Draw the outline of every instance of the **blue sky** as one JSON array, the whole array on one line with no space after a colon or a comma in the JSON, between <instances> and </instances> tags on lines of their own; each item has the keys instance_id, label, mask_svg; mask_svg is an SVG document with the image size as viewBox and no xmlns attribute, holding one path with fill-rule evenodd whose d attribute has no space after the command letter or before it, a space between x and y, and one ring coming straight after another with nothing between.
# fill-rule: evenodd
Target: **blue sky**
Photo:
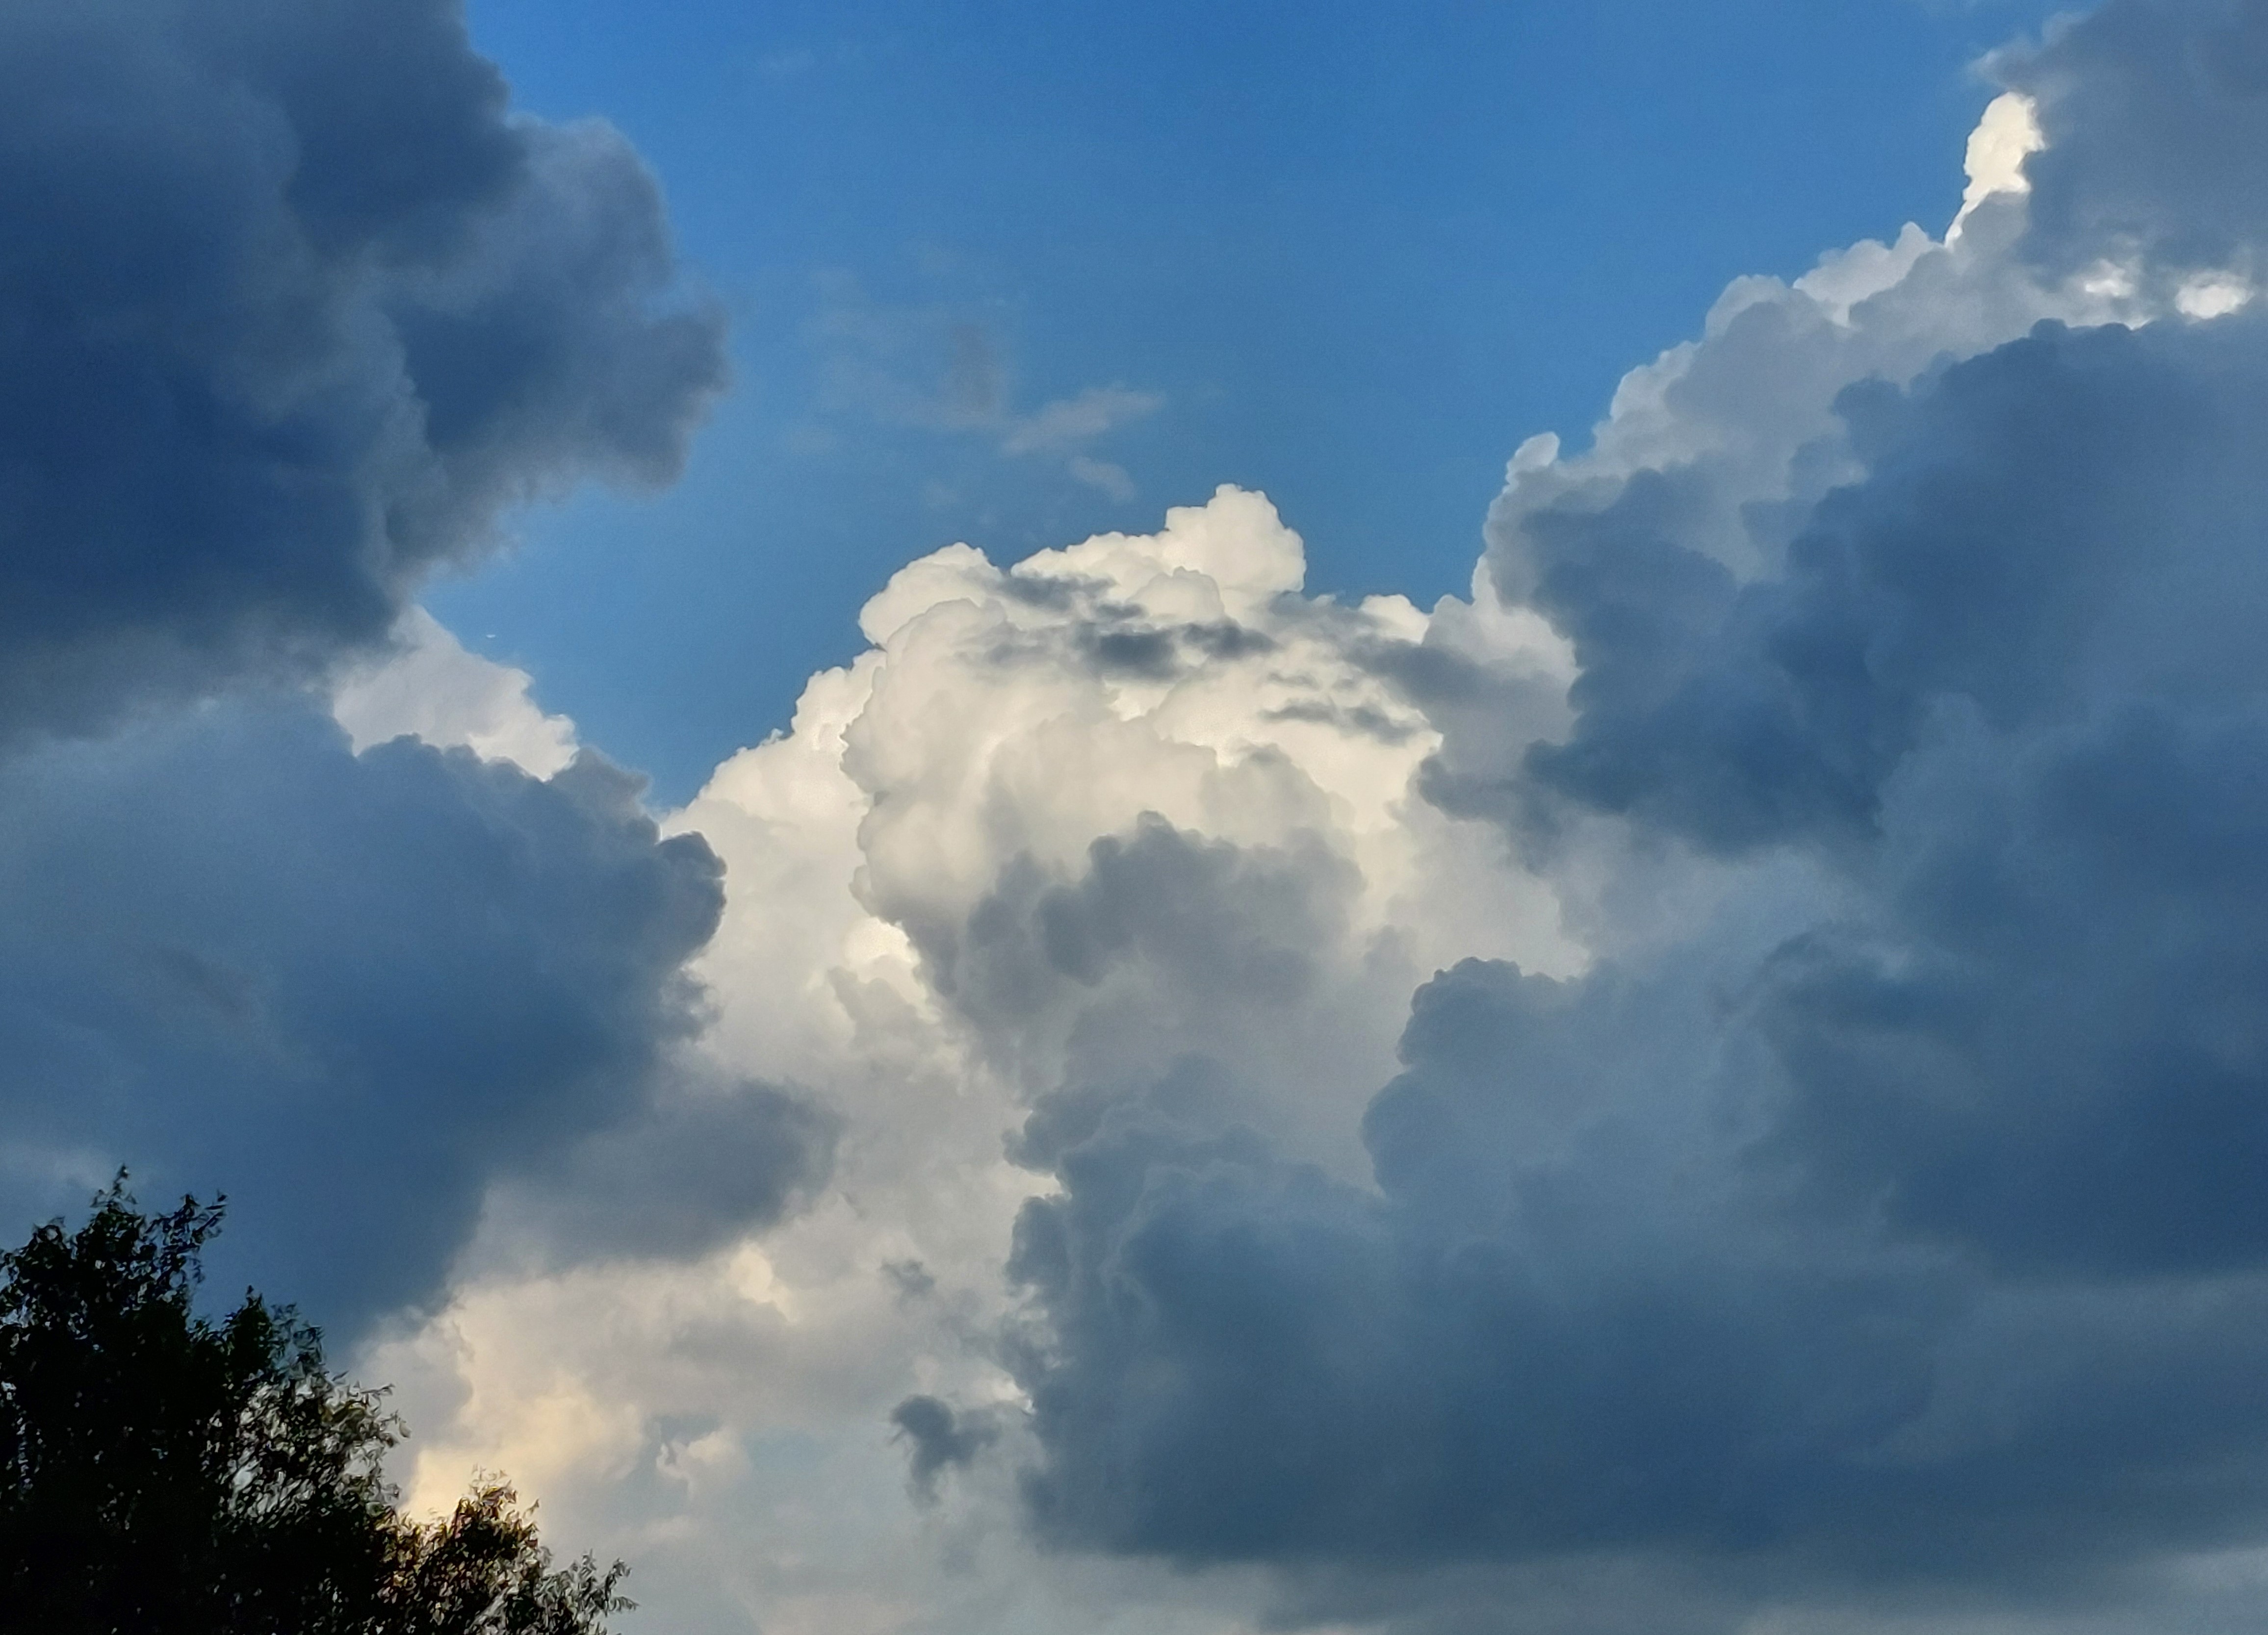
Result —
<instances>
[{"instance_id":1,"label":"blue sky","mask_svg":"<svg viewBox=\"0 0 2268 1635\"><path fill-rule=\"evenodd\" d=\"M1466 589L1483 515L1516 444L1545 429L1580 443L1621 371L1692 335L1717 291L1742 273L1800 274L1826 247L1948 221L1959 201L1961 144L1991 92L1976 58L2051 12L2033 1L1581 4L688 4L659 11L616 0L478 0L470 23L526 107L554 119L598 114L622 127L662 177L685 256L733 310L735 388L699 437L685 481L656 501L593 493L523 518L524 550L428 599L479 651L531 668L544 699L681 800L727 752L784 725L806 674L852 654L856 609L903 559L961 538L1005 560L1100 528L1141 528L1227 481L1265 490L1308 542L1311 589L1432 597ZM1122 498L1071 476L1062 453L1002 454L999 426L951 423L955 350L985 372L1007 416L1111 386L1160 400L1078 451L1123 468L1132 490Z\"/></svg>"}]
</instances>

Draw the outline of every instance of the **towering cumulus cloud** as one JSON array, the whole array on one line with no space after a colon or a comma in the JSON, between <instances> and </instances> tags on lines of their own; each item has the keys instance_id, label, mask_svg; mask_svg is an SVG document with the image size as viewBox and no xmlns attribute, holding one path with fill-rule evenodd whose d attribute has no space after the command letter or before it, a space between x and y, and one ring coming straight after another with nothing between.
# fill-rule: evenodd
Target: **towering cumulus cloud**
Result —
<instances>
[{"instance_id":1,"label":"towering cumulus cloud","mask_svg":"<svg viewBox=\"0 0 2268 1635\"><path fill-rule=\"evenodd\" d=\"M406 601L424 571L486 550L501 506L588 476L644 484L669 480L724 370L719 316L679 291L658 188L619 134L509 115L504 85L446 0L25 2L0 18L0 1196L25 1224L128 1165L145 1186L235 1195L230 1256L330 1321L354 1322L431 1294L499 1175L532 1197L602 1189L606 1208L522 1210L554 1249L672 1249L777 1211L824 1157L827 1123L777 1090L684 1070L699 994L682 968L721 911L718 860L696 837L662 840L629 780L538 715L508 674L471 659ZM315 695L345 666L392 653L398 660L343 681L338 709L364 747L358 755ZM672 1225L689 1195L713 1218Z\"/></svg>"},{"instance_id":2,"label":"towering cumulus cloud","mask_svg":"<svg viewBox=\"0 0 2268 1635\"><path fill-rule=\"evenodd\" d=\"M1997 69L2029 101L2002 104L1998 129L2045 148L1976 193L1954 236L1852 251L1791 287L1757 280L1727 292L1702 341L1631 377L1590 452L1524 448L1492 518L1481 590L1539 613L1573 651L1565 729L1523 741L1450 722L1426 786L1447 809L1492 818L1559 898L1590 959L1576 976L1469 961L1419 989L1395 1077L1363 1115L1373 1186L1287 1160L1264 1132L1219 1130L1157 1098L1118 1103L1054 1160L1063 1192L1026 1206L1012 1261L1038 1321L1014 1359L1042 1454L1025 1482L1035 1523L1064 1544L1297 1569L1307 1611L1417 1605L1479 1627L1560 1627L1570 1585L1607 1628L1736 1627L1758 1605L2048 1608L2078 1595L2161 1628L2228 1616L2268 1524L2268 326L2252 310L2263 235L2268 9L2118 2Z\"/></svg>"},{"instance_id":3,"label":"towering cumulus cloud","mask_svg":"<svg viewBox=\"0 0 2268 1635\"><path fill-rule=\"evenodd\" d=\"M812 681L791 731L733 758L671 828L701 832L729 865L721 926L696 965L717 1006L698 1049L718 1074L806 1086L842 1123L832 1182L777 1228L668 1267L476 1270L387 1364L447 1418L421 1481L501 1459L648 1553L658 1606L686 1629L1243 1631L1256 1627L1743 1634L2257 1630L2268 1517L2268 319L2259 314L2268 8L2121 0L2001 56L1958 219L1728 289L1697 340L1630 374L1585 450L1536 438L1513 456L1469 601L1338 603L1303 593L1299 544L1260 497L1227 489L1147 536L1108 535L1005 567L959 546L905 568L865 610L866 654Z\"/></svg>"}]
</instances>

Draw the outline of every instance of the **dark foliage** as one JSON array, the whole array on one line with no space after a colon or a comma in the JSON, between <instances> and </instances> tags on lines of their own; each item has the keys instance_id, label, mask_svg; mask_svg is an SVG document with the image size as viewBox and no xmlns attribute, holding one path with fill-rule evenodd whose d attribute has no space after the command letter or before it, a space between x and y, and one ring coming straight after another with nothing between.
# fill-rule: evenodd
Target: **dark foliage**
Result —
<instances>
[{"instance_id":1,"label":"dark foliage","mask_svg":"<svg viewBox=\"0 0 2268 1635\"><path fill-rule=\"evenodd\" d=\"M219 1226L222 1209L188 1199L169 1213L144 1216L116 1184L76 1234L51 1223L0 1263L0 1631L83 1635L602 1635L608 1614L630 1605L615 1592L624 1568L600 1571L588 1557L557 1571L510 1485L484 1480L445 1521L422 1525L399 1514L379 1465L401 1432L380 1397L325 1371L318 1331L254 1293L217 1324L195 1311L202 1247Z\"/></svg>"}]
</instances>

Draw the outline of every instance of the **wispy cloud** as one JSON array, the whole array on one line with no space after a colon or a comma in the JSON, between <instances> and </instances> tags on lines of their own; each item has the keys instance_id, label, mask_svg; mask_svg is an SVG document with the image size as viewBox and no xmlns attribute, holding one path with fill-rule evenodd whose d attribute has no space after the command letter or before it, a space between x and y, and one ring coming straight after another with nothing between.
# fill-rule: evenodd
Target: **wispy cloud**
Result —
<instances>
[{"instance_id":1,"label":"wispy cloud","mask_svg":"<svg viewBox=\"0 0 2268 1635\"><path fill-rule=\"evenodd\" d=\"M813 332L821 354L826 406L831 411L986 440L1003 456L1052 462L1074 479L1120 500L1132 497L1136 485L1123 466L1095 456L1093 446L1166 407L1165 395L1118 384L1091 386L1027 411L1016 409L1013 376L996 321L946 306L894 306L874 301L847 275L821 280L822 306Z\"/></svg>"},{"instance_id":2,"label":"wispy cloud","mask_svg":"<svg viewBox=\"0 0 2268 1635\"><path fill-rule=\"evenodd\" d=\"M1160 394L1113 386L1087 388L1070 397L1049 401L1024 417L1011 419L1003 432L1000 447L1007 453L1057 453L1079 447L1116 429L1155 413L1165 401Z\"/></svg>"}]
</instances>

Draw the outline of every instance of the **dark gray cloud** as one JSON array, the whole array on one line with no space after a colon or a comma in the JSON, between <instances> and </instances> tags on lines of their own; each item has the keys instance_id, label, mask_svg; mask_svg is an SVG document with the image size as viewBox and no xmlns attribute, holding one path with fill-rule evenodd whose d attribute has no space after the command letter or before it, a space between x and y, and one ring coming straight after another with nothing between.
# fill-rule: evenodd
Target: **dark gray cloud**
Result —
<instances>
[{"instance_id":1,"label":"dark gray cloud","mask_svg":"<svg viewBox=\"0 0 2268 1635\"><path fill-rule=\"evenodd\" d=\"M1539 746L1528 757L1533 793L1635 817L1714 851L1736 851L1790 840L1861 843L1879 836L1885 790L1956 699L1995 731L2021 735L2110 698L2235 694L2257 685L2264 664L2249 615L2268 586L2258 544L2268 438L2268 328L2246 319L2213 325L2073 332L2055 325L1900 393L1879 385L1852 388L1842 403L1867 481L1829 497L1791 545L1782 573L1738 585L1722 565L1679 542L1670 478L1643 472L1602 510L1550 512L1525 521L1537 573L1536 604L1573 643L1584 670L1571 696L1578 720L1565 742Z\"/></svg>"},{"instance_id":2,"label":"dark gray cloud","mask_svg":"<svg viewBox=\"0 0 2268 1635\"><path fill-rule=\"evenodd\" d=\"M998 1439L998 1427L984 1414L959 1411L935 1396L917 1395L904 1399L893 1410L889 1418L899 1437L908 1443L909 1477L917 1499L933 1501L942 1477L949 1470L967 1468Z\"/></svg>"},{"instance_id":3,"label":"dark gray cloud","mask_svg":"<svg viewBox=\"0 0 2268 1635\"><path fill-rule=\"evenodd\" d=\"M2052 326L1901 394L1869 389L1845 405L1872 474L1822 504L1778 577L1742 586L1660 537L1636 549L1629 496L1599 515L1547 519L1533 535L1553 542L1538 595L1584 656L1575 731L1528 762L1541 809L1611 811L1710 850L1822 846L1863 884L1864 903L1782 948L1758 975L1757 1016L1798 1094L1780 1149L1903 1222L2008 1261L2139 1270L2250 1264L2268 1245L2268 1213L2253 1195L2268 1155L2268 1064L2253 1017L2268 969L2262 909L2268 906L2268 659L2256 622L2268 598L2268 325L2228 318L2213 325L2073 332Z\"/></svg>"},{"instance_id":4,"label":"dark gray cloud","mask_svg":"<svg viewBox=\"0 0 2268 1635\"><path fill-rule=\"evenodd\" d=\"M589 475L637 483L666 481L724 372L720 315L674 296L674 269L658 188L611 128L509 117L502 77L469 48L455 0L22 0L0 15L0 730L98 728L135 698L192 696L237 677L312 673L342 649L379 642L422 572L487 548L499 506Z\"/></svg>"},{"instance_id":5,"label":"dark gray cloud","mask_svg":"<svg viewBox=\"0 0 2268 1635\"><path fill-rule=\"evenodd\" d=\"M671 1064L699 1014L684 965L719 913L718 865L697 839L659 839L630 779L590 756L552 781L401 740L353 756L335 725L269 688L317 678L341 655L382 643L423 574L489 549L501 508L589 476L639 485L669 481L724 372L721 315L681 291L658 187L618 132L512 115L497 70L472 50L455 1L26 0L0 20L0 1105L6 1108L5 1198L20 1218L71 1204L89 1175L127 1162L146 1191L227 1189L239 1206L223 1259L322 1315L352 1321L429 1293L500 1175L556 1253L681 1253L780 1210L823 1164L831 1131L805 1104L775 1087L707 1086Z\"/></svg>"},{"instance_id":6,"label":"dark gray cloud","mask_svg":"<svg viewBox=\"0 0 2268 1635\"><path fill-rule=\"evenodd\" d=\"M1381 1187L1375 1194L1278 1159L1250 1131L1215 1132L1123 1101L1057 1165L1064 1193L1027 1206L1012 1269L1035 1293L1039 1318L1016 1352L1046 1460L1026 1478L1034 1521L1054 1542L1178 1558L1401 1575L1406 1607L1414 1568L1556 1560L1672 1563L1724 1596L1764 1583L1779 1601L1897 1594L1917 1581L1998 1597L2133 1591L2151 1552L2254 1536L2268 1519L2268 1288L2257 1272L2212 1283L1998 1280L1972 1261L1831 1220L1792 1220L1770 1188L1749 1178L1742 1145L1673 1110L1697 1072L1669 1063L1705 999L1691 990L1606 980L1559 992L1506 966L1469 964L1421 996L1405 1073L1381 1096L1369 1122ZM1572 1060L1583 1078L1641 1083L1655 1100L1609 1093L1558 1139L1518 1140ZM1344 1617L1376 1583L1312 1611ZM1518 1042L1555 1028L1572 1035L1537 1053Z\"/></svg>"},{"instance_id":7,"label":"dark gray cloud","mask_svg":"<svg viewBox=\"0 0 2268 1635\"><path fill-rule=\"evenodd\" d=\"M2074 269L2108 254L2146 258L2143 264L2170 282L2192 270L2229 269L2248 273L2268 230L2268 173L2259 159L2268 143L2268 7L2257 0L2110 0L2071 26L2051 33L2043 49L2003 54L1994 63L2003 79L2032 97L2049 146L2025 166L2033 191L2027 251L2058 269Z\"/></svg>"},{"instance_id":8,"label":"dark gray cloud","mask_svg":"<svg viewBox=\"0 0 2268 1635\"><path fill-rule=\"evenodd\" d=\"M1226 1053L1260 1027L1285 1025L1315 1000L1327 976L1318 951L1335 946L1356 883L1352 869L1319 838L1290 847L1243 847L1183 831L1154 813L1143 815L1130 833L1095 839L1078 877L1062 880L1027 855L1015 859L966 917L908 918L935 981L1006 1064L1030 1078L1069 1072L1070 1086L1034 1082L1062 1116L1148 1081L1173 1063Z\"/></svg>"},{"instance_id":9,"label":"dark gray cloud","mask_svg":"<svg viewBox=\"0 0 2268 1635\"><path fill-rule=\"evenodd\" d=\"M773 1222L828 1177L840 1128L837 1118L792 1090L754 1081L716 1084L700 1074L662 1073L651 1099L629 1121L587 1136L563 1152L538 1138L539 1157L520 1159L503 1189L512 1220L543 1261L595 1256L689 1258L718 1247L742 1232Z\"/></svg>"},{"instance_id":10,"label":"dark gray cloud","mask_svg":"<svg viewBox=\"0 0 2268 1635\"><path fill-rule=\"evenodd\" d=\"M1374 1191L1292 1162L1171 1078L1152 1094L1044 1108L1027 1145L1064 1183L1023 1214L1013 1267L1034 1302L1015 1351L1043 1456L1027 1478L1035 1522L1054 1541L1197 1561L1263 1560L1307 1576L1367 1568L1370 1587L1300 1602L1302 1617L1342 1617L1409 1570L1614 1560L1693 1575L1722 1606L1930 1594L2035 1606L2081 1594L2146 1606L2161 1558L2259 1539L2268 1513L2268 324L2245 318L2077 332L2054 325L1902 389L1856 387L1841 408L1864 476L1816 504L1771 571L1742 581L1688 541L1673 469L1522 518L1535 603L1577 649L1572 725L1499 792L1520 839L1540 858L1605 828L1652 855L1683 851L1721 884L1713 917L1566 983L1471 962L1419 992L1395 1079L1365 1117Z\"/></svg>"},{"instance_id":11,"label":"dark gray cloud","mask_svg":"<svg viewBox=\"0 0 2268 1635\"><path fill-rule=\"evenodd\" d=\"M1874 1200L1892 1226L1948 1239L2018 1270L2127 1277L2244 1270L2268 1255L2268 1044L2261 1033L2262 996L2268 991L2268 718L2258 701L2190 713L2152 700L2108 711L2015 750L1969 723L1951 727L1923 786L1895 808L1899 851L1887 895L1862 921L1822 928L1780 950L1759 978L1759 1023L1772 1041L1795 1099L1772 1148L1830 1193Z\"/></svg>"},{"instance_id":12,"label":"dark gray cloud","mask_svg":"<svg viewBox=\"0 0 2268 1635\"><path fill-rule=\"evenodd\" d=\"M298 704L265 700L203 707L104 740L57 740L0 764L0 1077L10 1212L21 1220L81 1201L85 1178L130 1163L145 1196L225 1190L239 1201L227 1263L326 1317L349 1321L427 1294L470 1227L492 1175L519 1172L556 1200L576 1249L655 1253L687 1247L686 1214L743 1223L775 1213L825 1155L824 1125L777 1093L751 1088L705 1105L670 1065L671 1047L698 1025L698 995L681 966L711 933L721 908L720 865L697 836L659 839L630 778L588 755L551 781L402 739L354 755L335 725Z\"/></svg>"},{"instance_id":13,"label":"dark gray cloud","mask_svg":"<svg viewBox=\"0 0 2268 1635\"><path fill-rule=\"evenodd\" d=\"M970 915L967 942L982 998L971 997L977 1008L1039 1006L1051 981L1096 988L1118 966L1139 964L1236 1005L1281 1004L1306 991L1314 981L1313 951L1318 941L1315 874L1332 872L1329 858L1248 850L1181 831L1155 814L1148 814L1128 836L1106 836L1091 843L1085 877L1072 882L1048 883L1029 865L1008 870L1006 880Z\"/></svg>"},{"instance_id":14,"label":"dark gray cloud","mask_svg":"<svg viewBox=\"0 0 2268 1635\"><path fill-rule=\"evenodd\" d=\"M1012 1270L1038 1293L1049 1321L1024 1358L1039 1434L1052 1457L1029 1485L1035 1516L1051 1536L1189 1558L1399 1564L1657 1546L1722 1552L1773 1548L1823 1528L1805 1512L1911 1410L1928 1381L1927 1347L1951 1315L1933 1267L1874 1268L1826 1241L1815 1249L1730 1239L1690 1120L1667 1121L1665 995L1608 979L1570 987L1472 962L1424 991L1404 1047L1410 1070L1380 1096L1366 1122L1380 1194L1278 1160L1252 1131L1198 1127L1158 1103L1120 1103L1058 1161L1065 1193L1027 1208Z\"/></svg>"}]
</instances>

